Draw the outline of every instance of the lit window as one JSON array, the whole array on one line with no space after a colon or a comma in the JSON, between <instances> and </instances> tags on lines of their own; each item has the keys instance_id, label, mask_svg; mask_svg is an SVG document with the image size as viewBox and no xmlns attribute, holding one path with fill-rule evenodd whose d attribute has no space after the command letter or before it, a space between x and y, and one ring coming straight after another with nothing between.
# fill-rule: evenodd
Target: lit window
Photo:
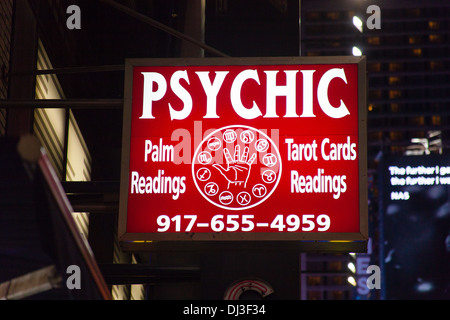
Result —
<instances>
[{"instance_id":1,"label":"lit window","mask_svg":"<svg viewBox=\"0 0 450 320\"><path fill-rule=\"evenodd\" d=\"M412 50L412 54L415 56L421 56L422 54L422 50L421 48L417 48Z\"/></svg>"},{"instance_id":2,"label":"lit window","mask_svg":"<svg viewBox=\"0 0 450 320\"><path fill-rule=\"evenodd\" d=\"M328 263L328 270L333 271L338 271L342 270L342 262L340 261L332 261Z\"/></svg>"},{"instance_id":3,"label":"lit window","mask_svg":"<svg viewBox=\"0 0 450 320\"><path fill-rule=\"evenodd\" d=\"M381 70L381 63L369 63L368 66L369 71L372 72L380 72Z\"/></svg>"},{"instance_id":4,"label":"lit window","mask_svg":"<svg viewBox=\"0 0 450 320\"><path fill-rule=\"evenodd\" d=\"M424 125L425 121L425 118L422 116L417 116L419 117L415 117L411 118L411 121L413 125Z\"/></svg>"},{"instance_id":5,"label":"lit window","mask_svg":"<svg viewBox=\"0 0 450 320\"><path fill-rule=\"evenodd\" d=\"M308 285L311 286L319 285L321 284L321 280L322 278L318 276L308 276L307 281Z\"/></svg>"},{"instance_id":6,"label":"lit window","mask_svg":"<svg viewBox=\"0 0 450 320\"><path fill-rule=\"evenodd\" d=\"M341 276L335 276L331 277L330 281L332 285L343 285L344 283L344 278Z\"/></svg>"},{"instance_id":7,"label":"lit window","mask_svg":"<svg viewBox=\"0 0 450 320\"><path fill-rule=\"evenodd\" d=\"M341 46L341 42L339 41L332 41L331 43L330 41L330 46L333 47L339 47Z\"/></svg>"},{"instance_id":8,"label":"lit window","mask_svg":"<svg viewBox=\"0 0 450 320\"><path fill-rule=\"evenodd\" d=\"M389 136L390 140L395 141L402 140L403 136L404 135L400 132L392 132L392 130L389 134Z\"/></svg>"},{"instance_id":9,"label":"lit window","mask_svg":"<svg viewBox=\"0 0 450 320\"><path fill-rule=\"evenodd\" d=\"M379 131L377 132L373 132L369 133L369 139L372 140L381 140L383 136L383 132Z\"/></svg>"},{"instance_id":10,"label":"lit window","mask_svg":"<svg viewBox=\"0 0 450 320\"><path fill-rule=\"evenodd\" d=\"M435 21L429 21L428 24L429 29L430 29L434 30L439 29L439 23Z\"/></svg>"},{"instance_id":11,"label":"lit window","mask_svg":"<svg viewBox=\"0 0 450 320\"><path fill-rule=\"evenodd\" d=\"M319 21L321 17L320 18L320 13L316 12L311 12L307 13L307 21Z\"/></svg>"},{"instance_id":12,"label":"lit window","mask_svg":"<svg viewBox=\"0 0 450 320\"><path fill-rule=\"evenodd\" d=\"M417 8L415 8L407 10L407 15L410 17L419 17L421 14L421 10Z\"/></svg>"},{"instance_id":13,"label":"lit window","mask_svg":"<svg viewBox=\"0 0 450 320\"><path fill-rule=\"evenodd\" d=\"M395 99L401 97L402 94L400 90L389 90L389 98L391 99Z\"/></svg>"},{"instance_id":14,"label":"lit window","mask_svg":"<svg viewBox=\"0 0 450 320\"><path fill-rule=\"evenodd\" d=\"M398 77L394 77L392 76L388 78L388 81L390 85L393 85L401 83L400 82L400 78Z\"/></svg>"},{"instance_id":15,"label":"lit window","mask_svg":"<svg viewBox=\"0 0 450 320\"><path fill-rule=\"evenodd\" d=\"M421 37L419 36L410 36L408 39L409 44L416 44L421 43Z\"/></svg>"},{"instance_id":16,"label":"lit window","mask_svg":"<svg viewBox=\"0 0 450 320\"><path fill-rule=\"evenodd\" d=\"M443 68L443 64L442 61L430 61L429 64L431 70L436 70L441 69Z\"/></svg>"},{"instance_id":17,"label":"lit window","mask_svg":"<svg viewBox=\"0 0 450 320\"><path fill-rule=\"evenodd\" d=\"M399 146L392 146L390 147L390 151L392 154L396 154L402 152L403 152L403 148Z\"/></svg>"},{"instance_id":18,"label":"lit window","mask_svg":"<svg viewBox=\"0 0 450 320\"><path fill-rule=\"evenodd\" d=\"M439 35L433 34L431 34L428 36L429 42L438 43L442 41L442 37Z\"/></svg>"},{"instance_id":19,"label":"lit window","mask_svg":"<svg viewBox=\"0 0 450 320\"><path fill-rule=\"evenodd\" d=\"M382 97L382 90L370 90L369 93L369 99L381 99Z\"/></svg>"},{"instance_id":20,"label":"lit window","mask_svg":"<svg viewBox=\"0 0 450 320\"><path fill-rule=\"evenodd\" d=\"M371 36L373 37L368 37L367 40L368 44L375 45L379 45L381 43L380 38L379 36Z\"/></svg>"},{"instance_id":21,"label":"lit window","mask_svg":"<svg viewBox=\"0 0 450 320\"><path fill-rule=\"evenodd\" d=\"M441 117L439 116L432 116L431 122L432 120L432 125L441 125Z\"/></svg>"},{"instance_id":22,"label":"lit window","mask_svg":"<svg viewBox=\"0 0 450 320\"><path fill-rule=\"evenodd\" d=\"M397 103L392 103L391 105L390 103L390 108L392 112L398 112L399 110L399 104Z\"/></svg>"},{"instance_id":23,"label":"lit window","mask_svg":"<svg viewBox=\"0 0 450 320\"><path fill-rule=\"evenodd\" d=\"M402 67L402 64L400 63L389 63L389 71L393 72L397 71L401 71Z\"/></svg>"},{"instance_id":24,"label":"lit window","mask_svg":"<svg viewBox=\"0 0 450 320\"><path fill-rule=\"evenodd\" d=\"M328 12L326 16L327 16L328 19L333 20L337 20L339 17L340 16L338 12Z\"/></svg>"},{"instance_id":25,"label":"lit window","mask_svg":"<svg viewBox=\"0 0 450 320\"><path fill-rule=\"evenodd\" d=\"M321 291L310 291L306 294L308 295L308 300L321 300L323 299Z\"/></svg>"},{"instance_id":26,"label":"lit window","mask_svg":"<svg viewBox=\"0 0 450 320\"><path fill-rule=\"evenodd\" d=\"M344 295L343 291L332 291L331 294L332 298L330 299L337 300L342 300L344 299Z\"/></svg>"}]
</instances>

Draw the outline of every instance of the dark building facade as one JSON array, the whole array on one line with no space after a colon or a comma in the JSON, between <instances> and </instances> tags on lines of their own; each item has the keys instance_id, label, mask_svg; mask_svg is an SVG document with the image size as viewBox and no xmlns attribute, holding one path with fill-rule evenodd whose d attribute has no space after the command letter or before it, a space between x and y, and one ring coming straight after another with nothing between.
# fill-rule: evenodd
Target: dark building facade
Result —
<instances>
[{"instance_id":1,"label":"dark building facade","mask_svg":"<svg viewBox=\"0 0 450 320\"><path fill-rule=\"evenodd\" d=\"M379 197L381 192L378 171L378 163L385 155L421 155L448 152L449 130L449 118L447 109L449 104L449 15L450 5L444 1L342 1L338 3L331 1L302 1L301 12L301 56L311 56L364 54L367 59L368 91L368 129L369 219L372 255L356 255L355 261L369 258L369 264L379 265L384 257L380 257L380 235L382 228L380 217ZM326 281L326 274L321 277L312 278L308 289L312 291L311 298L323 299L331 295L332 291L313 289ZM358 299L377 299L381 297L380 290L361 290L360 283L357 283L351 297ZM332 260L330 256L322 256L324 262ZM341 268L346 268L347 260ZM343 259L337 255L336 260ZM323 270L321 265L317 270ZM353 276L358 281L358 275Z\"/></svg>"}]
</instances>

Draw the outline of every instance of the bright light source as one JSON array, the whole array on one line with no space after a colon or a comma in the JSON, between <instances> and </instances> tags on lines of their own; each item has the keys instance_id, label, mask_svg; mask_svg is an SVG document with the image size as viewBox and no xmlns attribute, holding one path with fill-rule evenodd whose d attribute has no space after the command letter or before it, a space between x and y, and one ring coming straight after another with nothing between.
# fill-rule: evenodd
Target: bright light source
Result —
<instances>
[{"instance_id":1,"label":"bright light source","mask_svg":"<svg viewBox=\"0 0 450 320\"><path fill-rule=\"evenodd\" d=\"M363 23L361 19L359 17L355 16L353 18L353 25L361 32L363 32Z\"/></svg>"},{"instance_id":2,"label":"bright light source","mask_svg":"<svg viewBox=\"0 0 450 320\"><path fill-rule=\"evenodd\" d=\"M352 286L356 286L356 281L354 277L350 276L347 278L347 280Z\"/></svg>"},{"instance_id":3,"label":"bright light source","mask_svg":"<svg viewBox=\"0 0 450 320\"><path fill-rule=\"evenodd\" d=\"M357 47L355 45L352 49L352 54L355 56L361 56L362 54L361 50Z\"/></svg>"},{"instance_id":4,"label":"bright light source","mask_svg":"<svg viewBox=\"0 0 450 320\"><path fill-rule=\"evenodd\" d=\"M419 292L427 292L432 290L433 288L433 284L430 282L422 282L416 286L416 290Z\"/></svg>"},{"instance_id":5,"label":"bright light source","mask_svg":"<svg viewBox=\"0 0 450 320\"><path fill-rule=\"evenodd\" d=\"M349 270L353 272L354 274L356 271L355 265L351 262L349 262L347 266Z\"/></svg>"}]
</instances>

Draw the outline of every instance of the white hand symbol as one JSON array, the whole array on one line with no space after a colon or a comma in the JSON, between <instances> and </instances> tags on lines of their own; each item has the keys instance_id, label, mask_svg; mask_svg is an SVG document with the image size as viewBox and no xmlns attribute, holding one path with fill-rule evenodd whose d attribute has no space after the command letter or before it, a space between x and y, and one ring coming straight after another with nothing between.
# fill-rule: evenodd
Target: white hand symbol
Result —
<instances>
[{"instance_id":1,"label":"white hand symbol","mask_svg":"<svg viewBox=\"0 0 450 320\"><path fill-rule=\"evenodd\" d=\"M250 172L251 166L256 158L256 154L255 153L247 160L249 152L249 148L245 146L243 156L240 158L240 146L236 144L234 158L231 155L228 149L226 148L223 150L227 164L227 169L223 168L222 165L214 164L213 167L217 169L228 181L228 189L231 185L229 184L240 185L244 182L244 188L245 188Z\"/></svg>"}]
</instances>

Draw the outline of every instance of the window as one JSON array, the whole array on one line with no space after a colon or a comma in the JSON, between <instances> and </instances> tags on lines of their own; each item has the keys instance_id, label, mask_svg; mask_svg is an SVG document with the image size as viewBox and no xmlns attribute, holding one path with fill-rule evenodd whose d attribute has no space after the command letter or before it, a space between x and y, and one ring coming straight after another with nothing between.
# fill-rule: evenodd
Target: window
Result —
<instances>
[{"instance_id":1,"label":"window","mask_svg":"<svg viewBox=\"0 0 450 320\"><path fill-rule=\"evenodd\" d=\"M428 24L429 29L434 30L435 30L439 29L440 25L439 26L439 22L435 21L429 21Z\"/></svg>"},{"instance_id":2,"label":"window","mask_svg":"<svg viewBox=\"0 0 450 320\"><path fill-rule=\"evenodd\" d=\"M340 13L338 12L329 12L326 14L326 18L334 21L339 19L340 15Z\"/></svg>"},{"instance_id":3,"label":"window","mask_svg":"<svg viewBox=\"0 0 450 320\"><path fill-rule=\"evenodd\" d=\"M381 41L379 36L372 36L367 38L367 43L373 45L380 45Z\"/></svg>"},{"instance_id":4,"label":"window","mask_svg":"<svg viewBox=\"0 0 450 320\"><path fill-rule=\"evenodd\" d=\"M309 21L320 21L321 17L321 14L318 12L308 12L306 16L306 20Z\"/></svg>"},{"instance_id":5,"label":"window","mask_svg":"<svg viewBox=\"0 0 450 320\"><path fill-rule=\"evenodd\" d=\"M375 140L379 141L382 140L383 134L381 131L376 131L378 132L370 132L368 135L370 140Z\"/></svg>"},{"instance_id":6,"label":"window","mask_svg":"<svg viewBox=\"0 0 450 320\"><path fill-rule=\"evenodd\" d=\"M388 79L389 86L390 85L396 85L400 83L401 81L400 82L400 77L390 76Z\"/></svg>"},{"instance_id":7,"label":"window","mask_svg":"<svg viewBox=\"0 0 450 320\"><path fill-rule=\"evenodd\" d=\"M391 132L393 131L389 132L389 136L390 140L395 141L402 140L403 136L402 132Z\"/></svg>"},{"instance_id":8,"label":"window","mask_svg":"<svg viewBox=\"0 0 450 320\"><path fill-rule=\"evenodd\" d=\"M342 285L346 284L346 279L345 281L343 276L333 276L331 277L330 278L329 284L330 283L332 285Z\"/></svg>"},{"instance_id":9,"label":"window","mask_svg":"<svg viewBox=\"0 0 450 320\"><path fill-rule=\"evenodd\" d=\"M381 99L382 97L382 90L370 90L369 93L369 99Z\"/></svg>"},{"instance_id":10,"label":"window","mask_svg":"<svg viewBox=\"0 0 450 320\"><path fill-rule=\"evenodd\" d=\"M442 61L431 61L430 60L429 65L430 70L443 70L444 66Z\"/></svg>"},{"instance_id":11,"label":"window","mask_svg":"<svg viewBox=\"0 0 450 320\"><path fill-rule=\"evenodd\" d=\"M390 149L392 154L398 154L403 152L403 147L397 146L391 146Z\"/></svg>"},{"instance_id":12,"label":"window","mask_svg":"<svg viewBox=\"0 0 450 320\"><path fill-rule=\"evenodd\" d=\"M368 66L368 70L371 72L380 72L381 70L381 63L369 63Z\"/></svg>"},{"instance_id":13,"label":"window","mask_svg":"<svg viewBox=\"0 0 450 320\"><path fill-rule=\"evenodd\" d=\"M432 125L441 125L441 118L442 117L438 116L434 115L436 116L432 116L431 121Z\"/></svg>"},{"instance_id":14,"label":"window","mask_svg":"<svg viewBox=\"0 0 450 320\"><path fill-rule=\"evenodd\" d=\"M408 39L408 43L411 44L418 44L422 43L422 37L420 36L409 36Z\"/></svg>"},{"instance_id":15,"label":"window","mask_svg":"<svg viewBox=\"0 0 450 320\"><path fill-rule=\"evenodd\" d=\"M392 99L396 99L401 97L402 96L402 92L399 90L389 90L389 98Z\"/></svg>"},{"instance_id":16,"label":"window","mask_svg":"<svg viewBox=\"0 0 450 320\"><path fill-rule=\"evenodd\" d=\"M404 68L403 67L401 63L389 63L388 67L390 72L393 72L400 71Z\"/></svg>"},{"instance_id":17,"label":"window","mask_svg":"<svg viewBox=\"0 0 450 320\"><path fill-rule=\"evenodd\" d=\"M340 290L341 291L332 291L330 294L330 299L333 300L342 300L346 297L345 296L344 292Z\"/></svg>"},{"instance_id":18,"label":"window","mask_svg":"<svg viewBox=\"0 0 450 320\"><path fill-rule=\"evenodd\" d=\"M398 103L391 103L390 106L391 112L397 113L397 111L398 113L400 108Z\"/></svg>"},{"instance_id":19,"label":"window","mask_svg":"<svg viewBox=\"0 0 450 320\"><path fill-rule=\"evenodd\" d=\"M322 292L320 291L310 291L309 290L307 299L310 300L321 300L323 299L322 294Z\"/></svg>"},{"instance_id":20,"label":"window","mask_svg":"<svg viewBox=\"0 0 450 320\"><path fill-rule=\"evenodd\" d=\"M415 125L420 126L425 124L425 120L424 116L416 116L418 117L414 117L410 118L410 121L412 125Z\"/></svg>"},{"instance_id":21,"label":"window","mask_svg":"<svg viewBox=\"0 0 450 320\"><path fill-rule=\"evenodd\" d=\"M321 285L321 280L323 279L319 276L308 276L307 280L308 286L314 286Z\"/></svg>"},{"instance_id":22,"label":"window","mask_svg":"<svg viewBox=\"0 0 450 320\"><path fill-rule=\"evenodd\" d=\"M412 49L411 52L412 56L419 57L422 55L422 49L420 48L414 48L416 49Z\"/></svg>"},{"instance_id":23,"label":"window","mask_svg":"<svg viewBox=\"0 0 450 320\"><path fill-rule=\"evenodd\" d=\"M331 261L330 263L329 261L328 268L326 268L330 271L338 271L342 270L342 262L340 261Z\"/></svg>"},{"instance_id":24,"label":"window","mask_svg":"<svg viewBox=\"0 0 450 320\"><path fill-rule=\"evenodd\" d=\"M441 35L434 34L430 34L428 37L429 42L434 43L440 43L442 42L442 38Z\"/></svg>"},{"instance_id":25,"label":"window","mask_svg":"<svg viewBox=\"0 0 450 320\"><path fill-rule=\"evenodd\" d=\"M414 17L420 17L421 13L421 10L417 8L412 8L414 9L407 9L406 12L406 16L409 17L413 18Z\"/></svg>"}]
</instances>

